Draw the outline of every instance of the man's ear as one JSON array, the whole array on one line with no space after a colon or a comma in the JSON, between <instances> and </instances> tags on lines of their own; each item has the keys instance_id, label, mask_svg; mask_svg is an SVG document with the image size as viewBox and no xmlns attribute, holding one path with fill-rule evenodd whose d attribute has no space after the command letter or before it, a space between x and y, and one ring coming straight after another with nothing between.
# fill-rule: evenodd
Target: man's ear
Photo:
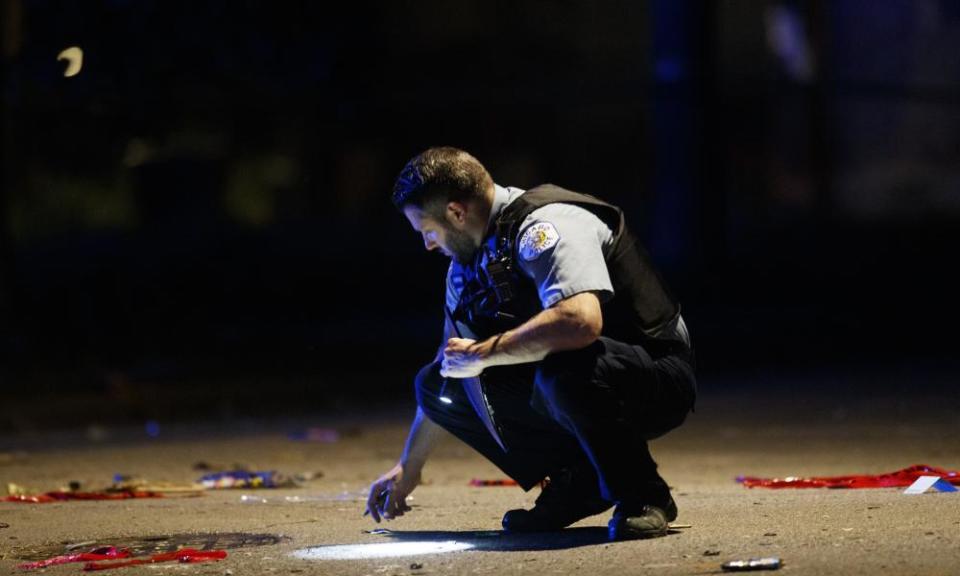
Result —
<instances>
[{"instance_id":1,"label":"man's ear","mask_svg":"<svg viewBox=\"0 0 960 576\"><path fill-rule=\"evenodd\" d=\"M446 217L454 224L462 225L466 222L467 212L467 206L463 203L451 201L446 205Z\"/></svg>"}]
</instances>

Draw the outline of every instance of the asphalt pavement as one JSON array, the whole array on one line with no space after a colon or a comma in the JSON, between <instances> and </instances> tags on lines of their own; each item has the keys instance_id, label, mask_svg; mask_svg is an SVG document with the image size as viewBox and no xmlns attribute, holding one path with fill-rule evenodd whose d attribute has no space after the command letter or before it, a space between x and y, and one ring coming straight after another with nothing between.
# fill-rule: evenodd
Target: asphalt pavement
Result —
<instances>
[{"instance_id":1,"label":"asphalt pavement","mask_svg":"<svg viewBox=\"0 0 960 576\"><path fill-rule=\"evenodd\" d=\"M607 514L590 517L564 532L511 536L499 532L503 511L532 504L538 492L507 486L472 487L471 479L503 479L498 470L451 437L442 443L425 470L425 484L413 492L412 511L400 519L379 524L362 515L367 485L397 461L411 408L392 413L337 412L296 421L215 422L59 432L6 439L0 452L0 487L12 482L31 491L49 491L76 481L85 490L109 485L117 474L154 483L189 484L213 469L243 467L300 476L300 488L206 490L200 494L116 501L75 501L44 504L0 503L0 570L16 574L21 563L102 546L134 547L140 555L189 547L227 550L225 560L193 564L167 563L121 568L125 573L421 575L430 574L716 574L725 561L774 556L782 561L781 574L960 574L960 492L909 496L894 488L853 490L745 488L735 481L741 475L772 477L885 473L919 463L960 470L960 404L957 393L944 386L917 388L907 381L872 390L861 382L856 392L839 390L842 380L808 376L778 384L765 393L761 376L746 386L736 379L717 379L704 388L696 411L686 425L651 445L679 505L678 527L661 539L623 542L606 542ZM44 569L47 574L79 574L84 564L73 563ZM306 440L289 436L313 427Z\"/></svg>"}]
</instances>

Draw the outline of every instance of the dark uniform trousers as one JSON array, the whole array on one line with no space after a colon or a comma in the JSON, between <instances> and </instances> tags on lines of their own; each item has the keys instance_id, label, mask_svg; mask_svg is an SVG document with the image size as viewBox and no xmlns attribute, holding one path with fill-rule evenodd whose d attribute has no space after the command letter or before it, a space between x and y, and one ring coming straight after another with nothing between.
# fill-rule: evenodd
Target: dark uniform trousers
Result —
<instances>
[{"instance_id":1,"label":"dark uniform trousers","mask_svg":"<svg viewBox=\"0 0 960 576\"><path fill-rule=\"evenodd\" d=\"M504 452L489 434L464 393L460 381L451 378L444 393L453 401L449 405L438 400L444 381L437 361L421 369L415 383L418 404L429 418L481 453L527 490L561 469L568 468L579 474L595 476L600 497L612 502L634 502L664 505L670 493L650 453L647 442L679 426L693 406L697 390L691 358L686 349L653 359L643 347L602 337L585 349L551 354L539 363L488 368L483 375L486 392L508 451Z\"/></svg>"}]
</instances>

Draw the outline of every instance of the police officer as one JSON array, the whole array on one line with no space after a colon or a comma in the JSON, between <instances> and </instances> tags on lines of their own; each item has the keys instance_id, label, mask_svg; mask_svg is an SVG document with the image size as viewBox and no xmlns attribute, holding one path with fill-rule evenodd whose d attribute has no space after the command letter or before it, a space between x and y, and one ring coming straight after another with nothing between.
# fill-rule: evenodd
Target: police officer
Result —
<instances>
[{"instance_id":1,"label":"police officer","mask_svg":"<svg viewBox=\"0 0 960 576\"><path fill-rule=\"evenodd\" d=\"M504 530L519 532L558 530L616 506L608 527L612 540L661 536L677 515L677 507L650 454L647 442L680 425L693 405L696 393L691 344L679 307L652 266L648 255L627 228L621 210L596 198L546 184L527 191L498 186L478 160L460 149L441 147L426 150L407 164L394 185L393 201L423 238L427 251L437 249L451 258L446 291L447 318L441 351L417 376L415 386L418 407L400 462L371 485L366 509L376 521L402 516L409 508L404 500L420 482L422 469L432 446L445 429L484 455L527 491L539 483L544 487L531 510L509 510L503 517Z\"/></svg>"}]
</instances>

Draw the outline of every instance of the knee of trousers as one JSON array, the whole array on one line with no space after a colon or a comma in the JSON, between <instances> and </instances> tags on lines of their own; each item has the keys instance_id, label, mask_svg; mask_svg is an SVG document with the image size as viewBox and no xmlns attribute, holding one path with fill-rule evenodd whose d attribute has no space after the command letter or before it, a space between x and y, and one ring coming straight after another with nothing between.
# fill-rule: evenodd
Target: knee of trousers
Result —
<instances>
[{"instance_id":1,"label":"knee of trousers","mask_svg":"<svg viewBox=\"0 0 960 576\"><path fill-rule=\"evenodd\" d=\"M418 404L428 417L432 417L441 406L439 399L440 390L443 383L443 378L440 374L440 366L439 362L432 362L421 368L414 380L415 396Z\"/></svg>"},{"instance_id":2,"label":"knee of trousers","mask_svg":"<svg viewBox=\"0 0 960 576\"><path fill-rule=\"evenodd\" d=\"M575 414L584 409L588 400L585 394L588 382L593 378L592 372L579 369L560 354L555 357L548 357L541 362L536 372L534 398L533 403L554 420L562 424Z\"/></svg>"}]
</instances>

